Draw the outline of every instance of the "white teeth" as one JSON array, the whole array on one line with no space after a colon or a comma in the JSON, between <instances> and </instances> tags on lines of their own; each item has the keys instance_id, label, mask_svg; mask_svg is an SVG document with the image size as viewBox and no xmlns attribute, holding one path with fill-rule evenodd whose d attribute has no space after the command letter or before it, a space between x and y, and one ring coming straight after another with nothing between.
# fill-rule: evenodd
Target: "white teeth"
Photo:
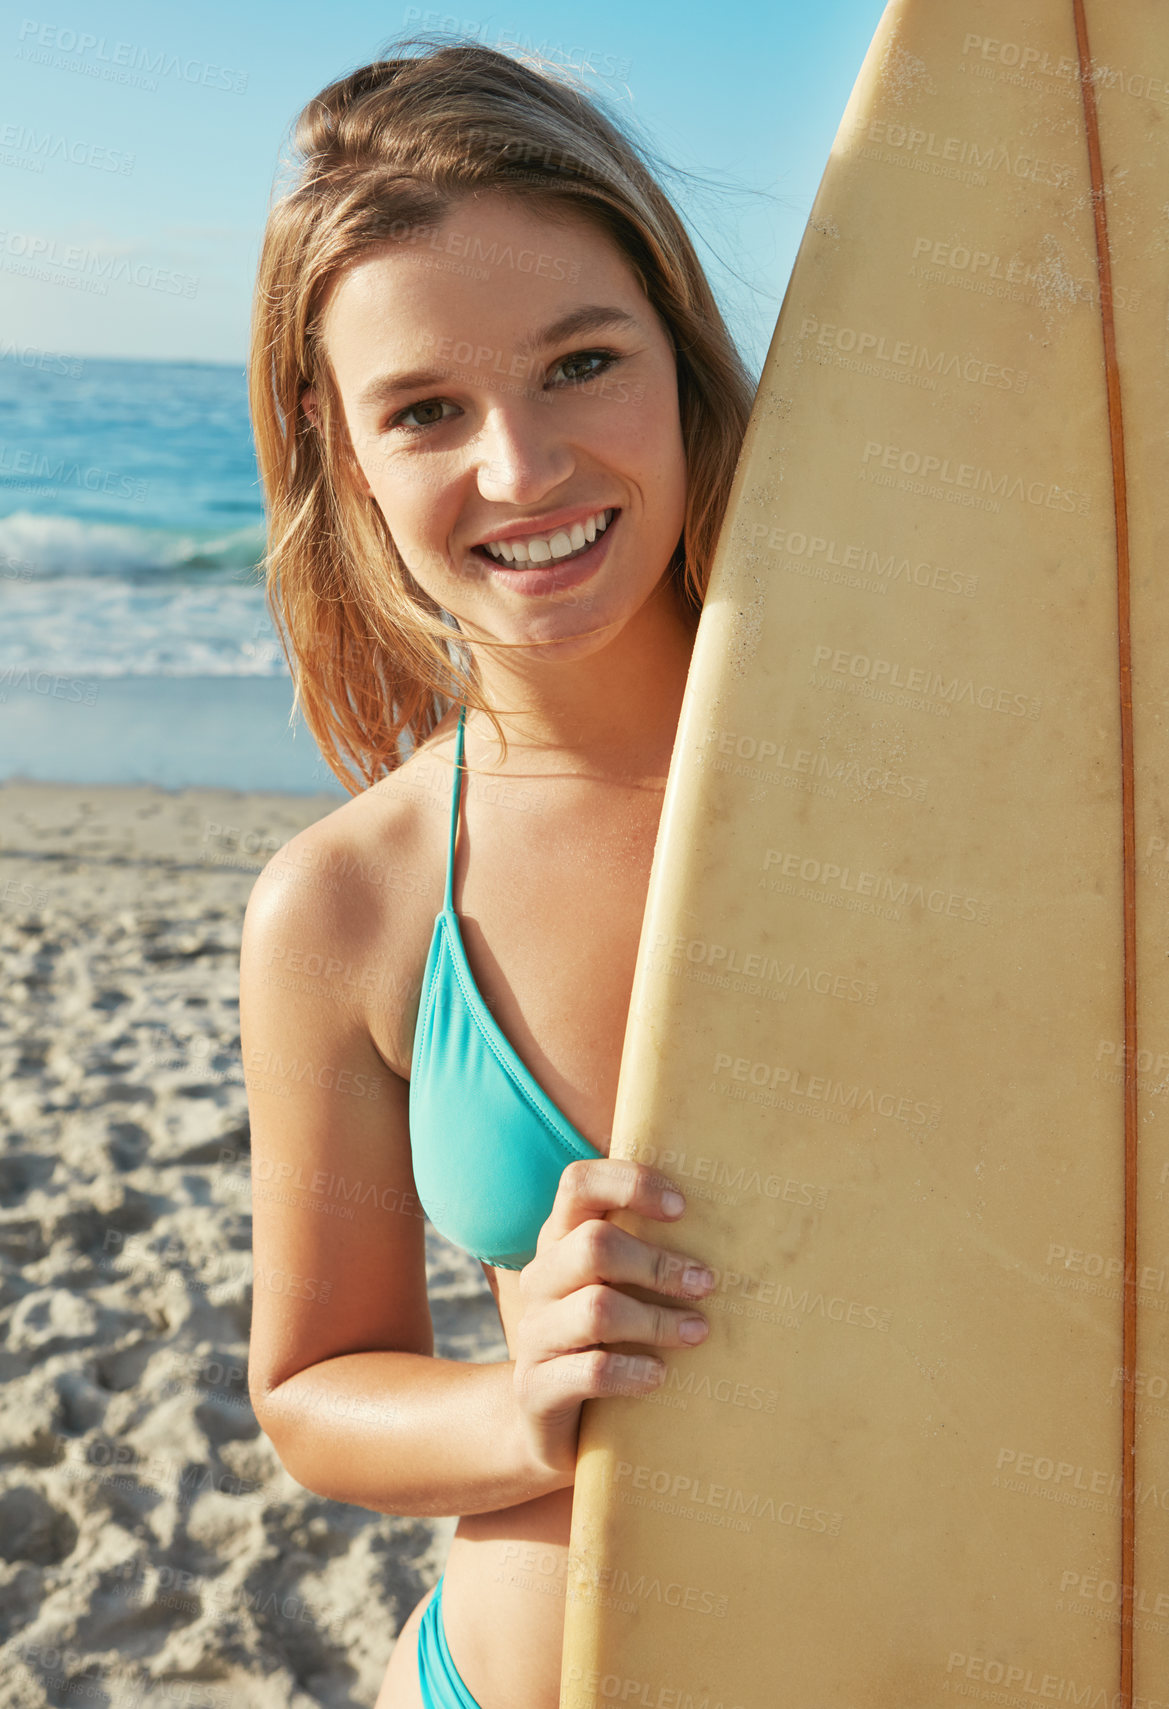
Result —
<instances>
[{"instance_id":1,"label":"white teeth","mask_svg":"<svg viewBox=\"0 0 1169 1709\"><path fill-rule=\"evenodd\" d=\"M485 543L485 550L499 561L510 563L545 563L565 557L581 549L606 530L614 513L611 508L590 515L583 523L575 523L568 529L557 530L550 538L543 536Z\"/></svg>"}]
</instances>

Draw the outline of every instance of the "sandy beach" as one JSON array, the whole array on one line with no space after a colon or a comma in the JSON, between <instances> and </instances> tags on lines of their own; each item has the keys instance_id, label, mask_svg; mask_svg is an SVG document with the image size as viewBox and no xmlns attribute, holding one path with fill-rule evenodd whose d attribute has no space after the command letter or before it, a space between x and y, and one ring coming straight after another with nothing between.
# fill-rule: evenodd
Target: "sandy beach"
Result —
<instances>
[{"instance_id":1,"label":"sandy beach","mask_svg":"<svg viewBox=\"0 0 1169 1709\"><path fill-rule=\"evenodd\" d=\"M0 1411L0 1709L42 1709L45 1704L234 1706L238 1709L336 1709L373 1705L400 1623L441 1570L454 1520L397 1519L323 1499L298 1487L281 1466L249 1407L246 1372L252 1276L248 1121L238 1031L238 959L243 909L261 866L290 836L337 805L336 796L241 794L226 790L12 783L0 787L0 1208L3 1407ZM428 1270L438 1355L489 1361L507 1355L479 1265L427 1228Z\"/></svg>"}]
</instances>

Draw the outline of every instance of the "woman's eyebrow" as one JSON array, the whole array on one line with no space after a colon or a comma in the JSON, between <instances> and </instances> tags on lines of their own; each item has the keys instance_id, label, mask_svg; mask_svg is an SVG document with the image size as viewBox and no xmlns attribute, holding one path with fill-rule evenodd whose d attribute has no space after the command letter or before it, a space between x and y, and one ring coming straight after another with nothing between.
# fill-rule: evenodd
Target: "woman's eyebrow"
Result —
<instances>
[{"instance_id":1,"label":"woman's eyebrow","mask_svg":"<svg viewBox=\"0 0 1169 1709\"><path fill-rule=\"evenodd\" d=\"M584 305L565 314L546 326L517 340L517 353L526 354L567 338L605 328L635 329L638 323L634 316L615 306ZM357 396L357 407L362 410L378 406L396 393L438 383L450 376L451 369L430 367L379 376L368 383Z\"/></svg>"}]
</instances>

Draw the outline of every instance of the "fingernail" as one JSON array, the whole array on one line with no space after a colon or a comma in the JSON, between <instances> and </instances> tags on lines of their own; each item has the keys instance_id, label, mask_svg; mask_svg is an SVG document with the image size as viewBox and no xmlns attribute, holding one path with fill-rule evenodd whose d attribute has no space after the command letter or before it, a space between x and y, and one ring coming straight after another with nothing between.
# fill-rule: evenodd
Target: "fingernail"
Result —
<instances>
[{"instance_id":1,"label":"fingernail","mask_svg":"<svg viewBox=\"0 0 1169 1709\"><path fill-rule=\"evenodd\" d=\"M704 1292L711 1288L714 1280L712 1272L706 1268L698 1266L690 1266L685 1269L683 1280L683 1287L684 1291L693 1293Z\"/></svg>"},{"instance_id":2,"label":"fingernail","mask_svg":"<svg viewBox=\"0 0 1169 1709\"><path fill-rule=\"evenodd\" d=\"M666 1215L677 1216L681 1214L685 1208L685 1201L683 1196L675 1190L669 1189L663 1191L661 1203Z\"/></svg>"},{"instance_id":3,"label":"fingernail","mask_svg":"<svg viewBox=\"0 0 1169 1709\"><path fill-rule=\"evenodd\" d=\"M691 1317L683 1320L679 1327L679 1334L684 1341L690 1343L696 1343L702 1340L708 1332L708 1325L705 1319L698 1317Z\"/></svg>"}]
</instances>

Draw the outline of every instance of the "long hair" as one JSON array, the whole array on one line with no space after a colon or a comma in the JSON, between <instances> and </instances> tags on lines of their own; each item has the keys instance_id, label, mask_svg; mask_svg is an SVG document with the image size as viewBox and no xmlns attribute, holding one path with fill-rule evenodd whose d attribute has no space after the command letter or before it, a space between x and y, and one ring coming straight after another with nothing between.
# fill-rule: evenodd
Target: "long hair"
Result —
<instances>
[{"instance_id":1,"label":"long hair","mask_svg":"<svg viewBox=\"0 0 1169 1709\"><path fill-rule=\"evenodd\" d=\"M456 698L488 714L507 750L497 716L483 703L476 661L454 618L421 588L403 561L379 511L355 482L356 461L321 335L327 289L340 271L377 246L436 228L459 199L490 189L536 203L543 217L583 216L613 241L674 342L687 483L683 533L666 572L685 608L700 610L754 390L680 218L646 164L644 149L600 109L593 94L557 68L535 67L480 43L413 38L396 49L421 44L423 53L373 62L328 86L301 111L293 132L293 181L270 206L257 275L248 368L250 407L268 514L267 599L295 684L297 703L330 768L352 795L391 772L431 732ZM310 387L317 403L310 423L301 402Z\"/></svg>"}]
</instances>

